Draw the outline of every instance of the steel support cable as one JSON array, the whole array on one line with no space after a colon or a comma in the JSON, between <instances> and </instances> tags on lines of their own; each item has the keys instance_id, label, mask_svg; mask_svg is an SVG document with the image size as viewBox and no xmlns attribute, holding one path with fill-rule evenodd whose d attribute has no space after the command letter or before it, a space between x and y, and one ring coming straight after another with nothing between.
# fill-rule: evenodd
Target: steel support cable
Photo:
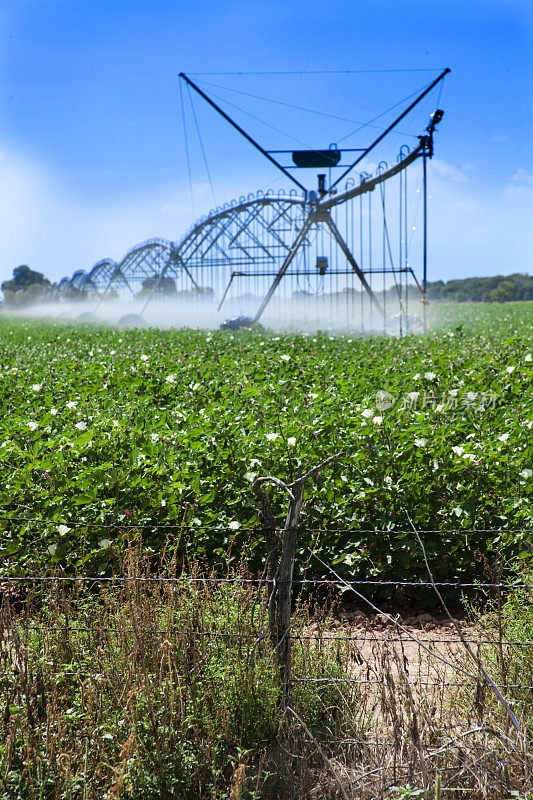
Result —
<instances>
[{"instance_id":1,"label":"steel support cable","mask_svg":"<svg viewBox=\"0 0 533 800\"><path fill-rule=\"evenodd\" d=\"M397 126L432 90L451 70L448 68L425 88L405 110L365 149L361 155L356 158L354 162L345 169L329 188L332 189L336 187L370 152L394 130ZM421 137L425 144L429 140L431 143L434 127L434 123L427 127L429 137Z\"/></svg>"},{"instance_id":2,"label":"steel support cable","mask_svg":"<svg viewBox=\"0 0 533 800\"><path fill-rule=\"evenodd\" d=\"M288 133L257 116L247 111L238 105L212 92L212 97L216 98L219 102L223 102L239 111L249 117L259 122L263 125L292 140L307 149L312 149L307 143ZM202 82L213 87L214 84L210 84L207 82ZM218 87L222 89L227 87ZM246 93L238 92L244 94Z\"/></svg>"},{"instance_id":3,"label":"steel support cable","mask_svg":"<svg viewBox=\"0 0 533 800\"><path fill-rule=\"evenodd\" d=\"M228 76L270 76L274 75L278 76L285 75L308 75L319 74L323 75L336 74L340 75L351 74L382 73L438 72L443 68L403 68L395 69L391 68L379 69L337 70L293 70L271 71L229 71L201 72L189 73L192 75L201 76L212 75L219 76L223 75Z\"/></svg>"},{"instance_id":4,"label":"steel support cable","mask_svg":"<svg viewBox=\"0 0 533 800\"><path fill-rule=\"evenodd\" d=\"M217 201L214 190L208 163L204 146L198 123L196 112L193 101L189 85L187 86L188 95L197 134L208 179L214 204L217 205Z\"/></svg>"},{"instance_id":5,"label":"steel support cable","mask_svg":"<svg viewBox=\"0 0 533 800\"><path fill-rule=\"evenodd\" d=\"M373 125L373 123L410 99L426 89L430 84L427 84L411 93L372 119L367 123L362 124L357 128L336 141L340 143L344 141L367 127L373 127L371 128L381 129L380 126ZM393 132L397 135L408 136L414 138L418 138L418 136L406 131L396 130Z\"/></svg>"},{"instance_id":6,"label":"steel support cable","mask_svg":"<svg viewBox=\"0 0 533 800\"><path fill-rule=\"evenodd\" d=\"M383 254L385 259L385 244L386 244L388 253L389 261L392 270L393 278L398 296L400 307L400 314L404 314L405 312L403 305L401 294L401 289L398 288L398 284L389 235L386 211L385 192L385 183L380 183L380 191L382 207L383 219L384 241L383 240L384 250ZM384 263L382 267L386 267Z\"/></svg>"},{"instance_id":7,"label":"steel support cable","mask_svg":"<svg viewBox=\"0 0 533 800\"><path fill-rule=\"evenodd\" d=\"M367 127L371 127L381 130L380 126L374 125L373 123L426 88L427 83L421 88L411 93L367 122L363 123L354 119L319 111L317 110L251 93L206 81L201 81L204 85L221 89L234 93L250 97L274 104L323 117L354 124L360 126L354 131L337 140L337 142L343 141L357 132ZM414 136L414 134L402 131L398 131L399 135ZM232 105L226 98L216 98L222 100L230 105ZM295 138L288 134L284 134L291 138ZM236 104L234 108L239 108ZM249 113L241 109L245 113Z\"/></svg>"},{"instance_id":8,"label":"steel support cable","mask_svg":"<svg viewBox=\"0 0 533 800\"><path fill-rule=\"evenodd\" d=\"M190 86L221 116L242 136L271 163L281 172L305 194L307 193L307 188L273 157L273 155L262 146L233 119L220 106L189 78L182 71L179 76Z\"/></svg>"},{"instance_id":9,"label":"steel support cable","mask_svg":"<svg viewBox=\"0 0 533 800\"><path fill-rule=\"evenodd\" d=\"M182 117L186 157L190 193L191 203L191 208L193 213L193 217L196 217L194 202L194 198L192 182L192 178L188 139L188 135L186 122L185 109L183 97L183 91L181 81L179 83L180 98Z\"/></svg>"}]
</instances>

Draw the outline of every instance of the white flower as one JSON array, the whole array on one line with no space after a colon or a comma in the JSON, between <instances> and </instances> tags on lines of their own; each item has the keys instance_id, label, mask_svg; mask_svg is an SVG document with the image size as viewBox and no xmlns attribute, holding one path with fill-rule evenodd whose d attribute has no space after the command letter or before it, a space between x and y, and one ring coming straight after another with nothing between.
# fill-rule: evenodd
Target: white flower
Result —
<instances>
[{"instance_id":1,"label":"white flower","mask_svg":"<svg viewBox=\"0 0 533 800\"><path fill-rule=\"evenodd\" d=\"M421 374L417 373L413 376L413 380L419 380L421 376L419 375Z\"/></svg>"},{"instance_id":2,"label":"white flower","mask_svg":"<svg viewBox=\"0 0 533 800\"><path fill-rule=\"evenodd\" d=\"M472 461L472 462L476 460L476 458L475 454L470 453L466 453L464 454L463 455L463 459Z\"/></svg>"},{"instance_id":3,"label":"white flower","mask_svg":"<svg viewBox=\"0 0 533 800\"><path fill-rule=\"evenodd\" d=\"M31 388L34 392L40 392L42 388L42 384L36 383L32 385Z\"/></svg>"},{"instance_id":4,"label":"white flower","mask_svg":"<svg viewBox=\"0 0 533 800\"><path fill-rule=\"evenodd\" d=\"M84 421L80 421L76 423L74 427L81 431L85 431L87 429L87 425Z\"/></svg>"},{"instance_id":5,"label":"white flower","mask_svg":"<svg viewBox=\"0 0 533 800\"><path fill-rule=\"evenodd\" d=\"M70 527L64 524L60 524L57 528L58 533L62 536L66 535L71 529Z\"/></svg>"},{"instance_id":6,"label":"white flower","mask_svg":"<svg viewBox=\"0 0 533 800\"><path fill-rule=\"evenodd\" d=\"M511 374L515 371L516 367L514 366L507 366L506 368L506 372L509 374Z\"/></svg>"},{"instance_id":7,"label":"white flower","mask_svg":"<svg viewBox=\"0 0 533 800\"><path fill-rule=\"evenodd\" d=\"M151 436L151 442L153 443L157 443L159 440L159 435L156 433L152 433Z\"/></svg>"},{"instance_id":8,"label":"white flower","mask_svg":"<svg viewBox=\"0 0 533 800\"><path fill-rule=\"evenodd\" d=\"M175 374L171 374L166 377L166 382L171 384L175 383L175 378L176 378Z\"/></svg>"},{"instance_id":9,"label":"white flower","mask_svg":"<svg viewBox=\"0 0 533 800\"><path fill-rule=\"evenodd\" d=\"M451 389L453 390L449 390L448 393L451 397L456 397L458 393L458 389Z\"/></svg>"},{"instance_id":10,"label":"white flower","mask_svg":"<svg viewBox=\"0 0 533 800\"><path fill-rule=\"evenodd\" d=\"M315 399L319 397L320 396L316 393L311 392L309 395L309 396L311 399Z\"/></svg>"},{"instance_id":11,"label":"white flower","mask_svg":"<svg viewBox=\"0 0 533 800\"><path fill-rule=\"evenodd\" d=\"M37 429L39 427L38 423L37 423L33 421L30 421L27 423L29 428L33 431Z\"/></svg>"},{"instance_id":12,"label":"white flower","mask_svg":"<svg viewBox=\"0 0 533 800\"><path fill-rule=\"evenodd\" d=\"M428 442L428 438L416 438L414 443L416 444L414 445L420 448L425 448Z\"/></svg>"},{"instance_id":13,"label":"white flower","mask_svg":"<svg viewBox=\"0 0 533 800\"><path fill-rule=\"evenodd\" d=\"M279 434L277 433L270 433L266 434L267 441L275 441L279 436Z\"/></svg>"},{"instance_id":14,"label":"white flower","mask_svg":"<svg viewBox=\"0 0 533 800\"><path fill-rule=\"evenodd\" d=\"M388 486L392 485L393 482L391 477L390 476L386 476L384 479L384 484Z\"/></svg>"},{"instance_id":15,"label":"white flower","mask_svg":"<svg viewBox=\"0 0 533 800\"><path fill-rule=\"evenodd\" d=\"M236 521L232 521L228 524L228 528L231 530L238 530L241 526L240 522Z\"/></svg>"},{"instance_id":16,"label":"white flower","mask_svg":"<svg viewBox=\"0 0 533 800\"><path fill-rule=\"evenodd\" d=\"M526 468L519 473L519 474L522 478L527 479L533 476L533 470L529 469L530 468Z\"/></svg>"},{"instance_id":17,"label":"white flower","mask_svg":"<svg viewBox=\"0 0 533 800\"><path fill-rule=\"evenodd\" d=\"M462 455L464 451L464 447L460 446L452 446L452 451L458 456L462 456Z\"/></svg>"},{"instance_id":18,"label":"white flower","mask_svg":"<svg viewBox=\"0 0 533 800\"><path fill-rule=\"evenodd\" d=\"M163 499L162 498L160 506L164 508L165 506L166 508L166 501Z\"/></svg>"},{"instance_id":19,"label":"white flower","mask_svg":"<svg viewBox=\"0 0 533 800\"><path fill-rule=\"evenodd\" d=\"M57 415L58 411L58 409L56 408L51 408L50 410L50 414L53 416Z\"/></svg>"},{"instance_id":20,"label":"white flower","mask_svg":"<svg viewBox=\"0 0 533 800\"><path fill-rule=\"evenodd\" d=\"M112 544L112 540L108 539L103 539L98 542L100 548L104 549L108 549L110 548Z\"/></svg>"},{"instance_id":21,"label":"white flower","mask_svg":"<svg viewBox=\"0 0 533 800\"><path fill-rule=\"evenodd\" d=\"M436 376L436 373L429 371L424 373L424 376L426 380L431 381L435 380Z\"/></svg>"},{"instance_id":22,"label":"white flower","mask_svg":"<svg viewBox=\"0 0 533 800\"><path fill-rule=\"evenodd\" d=\"M363 417L368 419L374 416L374 411L370 409L364 409L362 413L362 415Z\"/></svg>"},{"instance_id":23,"label":"white flower","mask_svg":"<svg viewBox=\"0 0 533 800\"><path fill-rule=\"evenodd\" d=\"M257 473L251 472L246 472L244 476L247 481L252 482L255 480L256 474Z\"/></svg>"},{"instance_id":24,"label":"white flower","mask_svg":"<svg viewBox=\"0 0 533 800\"><path fill-rule=\"evenodd\" d=\"M504 433L497 437L499 441L503 442L503 443L507 442L508 439L510 435L509 433Z\"/></svg>"},{"instance_id":25,"label":"white flower","mask_svg":"<svg viewBox=\"0 0 533 800\"><path fill-rule=\"evenodd\" d=\"M140 359L141 361L146 362L150 359L149 358L148 355L144 354L141 354Z\"/></svg>"},{"instance_id":26,"label":"white flower","mask_svg":"<svg viewBox=\"0 0 533 800\"><path fill-rule=\"evenodd\" d=\"M296 444L296 438L294 437L288 437L287 441L287 445L291 447L295 446Z\"/></svg>"},{"instance_id":27,"label":"white flower","mask_svg":"<svg viewBox=\"0 0 533 800\"><path fill-rule=\"evenodd\" d=\"M383 417L381 416L374 416L372 420L372 422L376 425L381 425L383 421Z\"/></svg>"},{"instance_id":28,"label":"white flower","mask_svg":"<svg viewBox=\"0 0 533 800\"><path fill-rule=\"evenodd\" d=\"M288 354L282 354L280 357L282 361L288 362L291 358L292 357Z\"/></svg>"},{"instance_id":29,"label":"white flower","mask_svg":"<svg viewBox=\"0 0 533 800\"><path fill-rule=\"evenodd\" d=\"M477 393L472 391L468 391L466 396L468 400L472 401L476 399L477 395Z\"/></svg>"},{"instance_id":30,"label":"white flower","mask_svg":"<svg viewBox=\"0 0 533 800\"><path fill-rule=\"evenodd\" d=\"M260 466L261 464L260 460L254 458L250 460L250 466L252 467L256 466Z\"/></svg>"},{"instance_id":31,"label":"white flower","mask_svg":"<svg viewBox=\"0 0 533 800\"><path fill-rule=\"evenodd\" d=\"M464 510L460 507L455 507L451 509L451 513L455 514L458 518L459 517L464 513Z\"/></svg>"},{"instance_id":32,"label":"white flower","mask_svg":"<svg viewBox=\"0 0 533 800\"><path fill-rule=\"evenodd\" d=\"M524 361L529 363L530 362L533 360L532 355L530 353L525 356Z\"/></svg>"},{"instance_id":33,"label":"white flower","mask_svg":"<svg viewBox=\"0 0 533 800\"><path fill-rule=\"evenodd\" d=\"M49 554L53 556L55 553L57 549L57 545L55 544L51 544L53 545L48 546L47 551L48 549Z\"/></svg>"},{"instance_id":34,"label":"white flower","mask_svg":"<svg viewBox=\"0 0 533 800\"><path fill-rule=\"evenodd\" d=\"M78 404L77 401L69 401L66 403L66 407L70 409L74 409L76 408Z\"/></svg>"},{"instance_id":35,"label":"white flower","mask_svg":"<svg viewBox=\"0 0 533 800\"><path fill-rule=\"evenodd\" d=\"M439 413L443 411L445 407L443 404L437 404L434 409L435 413Z\"/></svg>"},{"instance_id":36,"label":"white flower","mask_svg":"<svg viewBox=\"0 0 533 800\"><path fill-rule=\"evenodd\" d=\"M191 386L192 391L197 391L201 386L201 384L197 382Z\"/></svg>"}]
</instances>

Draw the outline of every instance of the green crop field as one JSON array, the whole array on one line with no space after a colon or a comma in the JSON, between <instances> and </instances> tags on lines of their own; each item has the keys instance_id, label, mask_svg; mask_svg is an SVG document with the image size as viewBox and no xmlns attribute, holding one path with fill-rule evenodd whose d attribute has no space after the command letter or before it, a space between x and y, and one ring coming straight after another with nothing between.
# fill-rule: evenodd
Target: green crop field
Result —
<instances>
[{"instance_id":1,"label":"green crop field","mask_svg":"<svg viewBox=\"0 0 533 800\"><path fill-rule=\"evenodd\" d=\"M495 800L530 797L531 645L533 627L531 605L533 303L491 306L434 306L430 334L403 338L281 334L268 331L129 330L0 316L1 435L0 440L0 795L13 800L47 797L59 800L243 798L360 797L441 797L456 790ZM299 468L309 471L298 537L297 578L328 578L329 585L293 591L290 626L279 633L281 591L248 580L263 569L266 552L252 486L257 475L292 482ZM421 532L434 578L444 581L490 580L490 587L464 586L461 618L438 622L433 586L398 587L398 581L428 581L426 568L411 520ZM284 521L288 494L278 483L265 485L280 526ZM372 581L358 592L359 607L337 591L345 577ZM500 687L507 705L500 703L483 674ZM336 452L342 455L319 471L312 469ZM446 588L446 598L459 601L458 588Z\"/></svg>"},{"instance_id":2,"label":"green crop field","mask_svg":"<svg viewBox=\"0 0 533 800\"><path fill-rule=\"evenodd\" d=\"M2 569L16 575L50 567L99 573L115 570L123 534L141 530L145 544L155 552L170 535L179 555L215 564L263 555L251 481L260 473L292 481L299 463L307 470L342 448L345 455L307 484L299 543L303 555L311 545L343 575L416 578L425 575L416 541L410 531L407 515L426 533L426 545L440 579L462 579L483 573L486 563L527 554L527 528L532 525L533 361L533 303L437 307L431 334L404 338L279 334L268 331L122 330L4 316L0 317L1 467L0 489ZM269 490L281 525L287 501L281 489Z\"/></svg>"}]
</instances>

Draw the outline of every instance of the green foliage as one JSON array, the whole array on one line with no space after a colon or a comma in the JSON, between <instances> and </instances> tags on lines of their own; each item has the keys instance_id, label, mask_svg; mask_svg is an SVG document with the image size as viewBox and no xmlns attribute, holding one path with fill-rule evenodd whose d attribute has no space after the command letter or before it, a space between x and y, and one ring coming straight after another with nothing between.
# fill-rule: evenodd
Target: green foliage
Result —
<instances>
[{"instance_id":1,"label":"green foliage","mask_svg":"<svg viewBox=\"0 0 533 800\"><path fill-rule=\"evenodd\" d=\"M424 539L437 579L460 580L482 575L485 563L499 557L528 556L532 509L532 305L510 306L437 306L432 334L402 338L275 334L267 331L119 330L62 323L0 319L0 507L0 552L4 571L19 574L50 568L100 573L118 569L123 536L140 529L145 543L155 554L170 537L178 559L200 559L211 565L236 562L245 551L255 569L264 557L251 483L258 473L292 480L300 463L307 469L344 447L347 455L307 483L298 561L308 558L311 545L344 576L417 579L426 577L419 549L407 523L406 508L417 527L433 531ZM286 508L286 494L273 488L273 507L281 524ZM356 531L382 529L379 535ZM53 520L45 524L23 520Z\"/></svg>"},{"instance_id":2,"label":"green foliage","mask_svg":"<svg viewBox=\"0 0 533 800\"><path fill-rule=\"evenodd\" d=\"M533 685L533 574L526 569L520 574L521 582L526 587L511 590L498 604L494 599L484 606L482 610L474 613L474 620L488 639L492 639L498 644L485 646L482 655L486 662L488 670L497 683L505 687L504 694L512 706L514 712L530 737L533 733L533 701L531 689L514 688ZM489 690L485 689L479 703L491 708L496 704Z\"/></svg>"},{"instance_id":3,"label":"green foliage","mask_svg":"<svg viewBox=\"0 0 533 800\"><path fill-rule=\"evenodd\" d=\"M515 273L509 276L480 277L463 279L456 279L445 282L439 281L428 283L428 296L430 300L437 300L463 302L495 302L528 301L533 300L533 277L526 274Z\"/></svg>"},{"instance_id":4,"label":"green foliage","mask_svg":"<svg viewBox=\"0 0 533 800\"><path fill-rule=\"evenodd\" d=\"M49 280L45 278L43 274L32 270L26 265L17 266L13 271L13 279L2 282L0 287L4 293L4 299L6 306L17 307L28 305L42 300L48 296L51 284Z\"/></svg>"},{"instance_id":5,"label":"green foliage","mask_svg":"<svg viewBox=\"0 0 533 800\"><path fill-rule=\"evenodd\" d=\"M142 290L140 294L143 296L149 296L154 292L165 295L175 295L177 292L175 280L171 277L149 276L142 281Z\"/></svg>"},{"instance_id":6,"label":"green foliage","mask_svg":"<svg viewBox=\"0 0 533 800\"><path fill-rule=\"evenodd\" d=\"M252 799L290 746L295 760L301 759L309 745L297 745L298 730L289 735L281 708L278 666L268 638L258 640L257 620L260 610L251 592L235 585L212 586L178 581L174 583L132 583L91 594L83 590L56 585L25 602L25 613L5 612L2 621L3 646L0 652L0 795L8 800L48 797L57 800L100 800L107 797L134 800L187 800L228 798L235 768L244 765L247 777L241 798ZM306 724L325 745L340 731L354 737L356 729L351 721L340 725L342 697L333 685L324 695L322 688L312 683L299 685L295 706ZM297 665L305 659L306 675L340 674L335 644L317 649L307 642L295 644ZM289 775L287 797L299 797L294 775ZM142 568L135 558L129 565L137 574ZM294 619L295 633L301 623Z\"/></svg>"}]
</instances>

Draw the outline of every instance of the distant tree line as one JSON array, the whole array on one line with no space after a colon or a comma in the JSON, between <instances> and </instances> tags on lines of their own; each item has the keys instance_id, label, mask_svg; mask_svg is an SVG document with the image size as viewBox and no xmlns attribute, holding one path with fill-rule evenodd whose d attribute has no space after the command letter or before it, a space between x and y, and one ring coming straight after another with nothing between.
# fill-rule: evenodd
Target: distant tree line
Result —
<instances>
[{"instance_id":1,"label":"distant tree line","mask_svg":"<svg viewBox=\"0 0 533 800\"><path fill-rule=\"evenodd\" d=\"M13 275L12 279L4 281L0 286L4 295L4 305L12 307L17 307L34 304L49 299L52 287L51 283L42 273L34 271L26 265L21 265L13 269Z\"/></svg>"},{"instance_id":2,"label":"distant tree line","mask_svg":"<svg viewBox=\"0 0 533 800\"><path fill-rule=\"evenodd\" d=\"M521 272L506 276L479 277L428 282L427 288L429 301L466 302L494 302L533 301L533 277ZM53 283L41 273L33 270L25 264L14 268L12 279L1 282L0 287L4 295L3 305L7 307L20 307L53 300L82 300L89 296L87 290L79 287L71 280L64 278L58 283ZM160 279L153 276L144 279L139 296L148 296L153 292L169 296L178 296L191 293L177 292L174 280L169 277ZM413 284L409 289L409 297L416 299L419 295L419 290ZM213 295L211 289L197 289L207 296ZM391 287L388 292L391 297L396 297L396 287ZM72 277L84 273L78 272ZM113 297L113 291L107 295ZM349 288L343 291L354 291Z\"/></svg>"},{"instance_id":3,"label":"distant tree line","mask_svg":"<svg viewBox=\"0 0 533 800\"><path fill-rule=\"evenodd\" d=\"M526 274L518 273L506 276L480 277L450 280L446 282L440 281L428 282L428 299L435 301L476 302L503 302L529 300L533 300L533 277Z\"/></svg>"}]
</instances>

